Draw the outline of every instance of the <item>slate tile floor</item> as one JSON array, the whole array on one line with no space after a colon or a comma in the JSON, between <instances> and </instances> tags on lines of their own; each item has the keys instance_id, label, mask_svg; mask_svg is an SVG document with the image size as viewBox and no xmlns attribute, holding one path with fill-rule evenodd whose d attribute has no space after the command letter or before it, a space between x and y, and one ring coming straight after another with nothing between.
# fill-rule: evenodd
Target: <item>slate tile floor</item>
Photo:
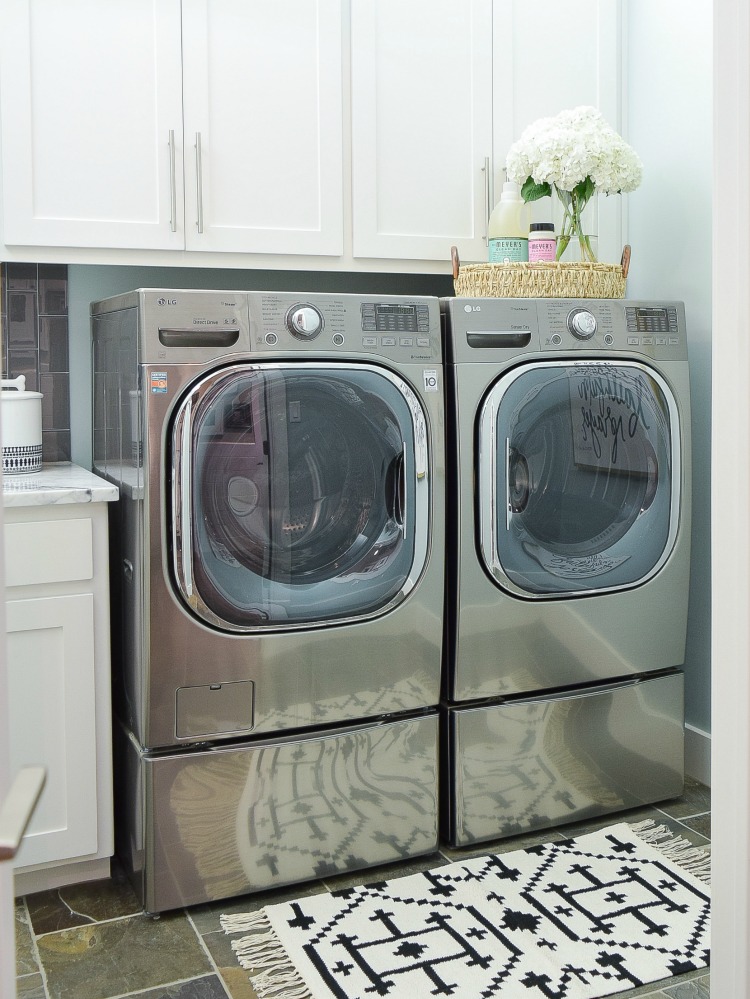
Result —
<instances>
[{"instance_id":1,"label":"slate tile floor","mask_svg":"<svg viewBox=\"0 0 750 999\"><path fill-rule=\"evenodd\" d=\"M142 913L126 880L116 874L109 880L30 895L16 902L18 999L231 999L257 999L246 972L238 965L231 949L231 938L222 931L219 921L221 913L249 911L270 902L368 881L368 871L332 879L164 914L157 920ZM650 817L698 846L710 848L710 790L689 779L683 797L659 805L531 836L485 844L473 851L441 849L439 854L376 870L378 879L403 875L445 864L465 856L491 852L500 853L589 831L622 820L635 822ZM621 998L648 997L655 999L709 999L709 974L705 970L617 994Z\"/></svg>"}]
</instances>

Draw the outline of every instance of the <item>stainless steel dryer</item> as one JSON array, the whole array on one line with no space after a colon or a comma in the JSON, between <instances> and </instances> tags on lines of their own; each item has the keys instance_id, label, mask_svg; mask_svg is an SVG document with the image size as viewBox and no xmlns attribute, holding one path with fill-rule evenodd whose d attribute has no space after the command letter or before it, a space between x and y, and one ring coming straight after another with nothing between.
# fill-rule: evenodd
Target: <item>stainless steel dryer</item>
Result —
<instances>
[{"instance_id":1,"label":"stainless steel dryer","mask_svg":"<svg viewBox=\"0 0 750 999\"><path fill-rule=\"evenodd\" d=\"M449 443L449 525L446 675L444 717L444 836L454 846L510 835L675 797L683 788L683 675L688 600L690 528L690 418L687 337L682 303L599 300L445 299L441 305L446 327Z\"/></svg>"},{"instance_id":2,"label":"stainless steel dryer","mask_svg":"<svg viewBox=\"0 0 750 999\"><path fill-rule=\"evenodd\" d=\"M121 488L111 527L117 736L118 848L148 911L158 911L431 852L437 845L437 754L444 568L444 412L438 299L341 295L140 290L92 305L94 384L94 468Z\"/></svg>"}]
</instances>

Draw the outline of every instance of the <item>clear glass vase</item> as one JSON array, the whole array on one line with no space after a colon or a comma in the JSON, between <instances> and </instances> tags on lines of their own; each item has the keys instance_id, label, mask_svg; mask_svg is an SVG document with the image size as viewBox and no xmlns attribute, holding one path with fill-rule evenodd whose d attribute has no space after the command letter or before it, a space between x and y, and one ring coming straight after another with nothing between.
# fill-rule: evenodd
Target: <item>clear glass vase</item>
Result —
<instances>
[{"instance_id":1,"label":"clear glass vase","mask_svg":"<svg viewBox=\"0 0 750 999\"><path fill-rule=\"evenodd\" d=\"M560 235L557 239L558 246L556 259L561 262L594 262L598 261L597 245L598 241L596 235L574 234L570 237Z\"/></svg>"}]
</instances>

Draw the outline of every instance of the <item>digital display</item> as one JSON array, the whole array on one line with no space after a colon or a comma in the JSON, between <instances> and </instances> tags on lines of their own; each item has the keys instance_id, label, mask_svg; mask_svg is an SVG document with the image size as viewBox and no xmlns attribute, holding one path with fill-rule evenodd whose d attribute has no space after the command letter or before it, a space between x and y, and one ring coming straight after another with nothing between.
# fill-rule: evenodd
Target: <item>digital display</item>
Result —
<instances>
[{"instance_id":1,"label":"digital display","mask_svg":"<svg viewBox=\"0 0 750 999\"><path fill-rule=\"evenodd\" d=\"M417 332L417 315L415 306L389 304L375 304L376 331L383 331L395 330Z\"/></svg>"},{"instance_id":2,"label":"digital display","mask_svg":"<svg viewBox=\"0 0 750 999\"><path fill-rule=\"evenodd\" d=\"M666 322L668 313L666 309L658 308L637 308L637 317L648 320Z\"/></svg>"},{"instance_id":3,"label":"digital display","mask_svg":"<svg viewBox=\"0 0 750 999\"><path fill-rule=\"evenodd\" d=\"M430 333L430 318L428 302L419 302L413 304L389 302L370 302L361 304L362 328L365 332L398 334L419 333Z\"/></svg>"},{"instance_id":4,"label":"digital display","mask_svg":"<svg viewBox=\"0 0 750 999\"><path fill-rule=\"evenodd\" d=\"M672 308L646 307L626 308L628 330L633 332L648 333L665 333L678 331L676 310Z\"/></svg>"}]
</instances>

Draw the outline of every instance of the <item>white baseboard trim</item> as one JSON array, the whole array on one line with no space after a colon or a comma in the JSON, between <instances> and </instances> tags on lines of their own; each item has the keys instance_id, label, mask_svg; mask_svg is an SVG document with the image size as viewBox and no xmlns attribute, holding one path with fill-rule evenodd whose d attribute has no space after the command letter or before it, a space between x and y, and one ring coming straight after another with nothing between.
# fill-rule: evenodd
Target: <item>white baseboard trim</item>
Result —
<instances>
[{"instance_id":1,"label":"white baseboard trim","mask_svg":"<svg viewBox=\"0 0 750 999\"><path fill-rule=\"evenodd\" d=\"M685 770L687 775L710 787L711 783L711 734L690 725L685 725Z\"/></svg>"}]
</instances>

